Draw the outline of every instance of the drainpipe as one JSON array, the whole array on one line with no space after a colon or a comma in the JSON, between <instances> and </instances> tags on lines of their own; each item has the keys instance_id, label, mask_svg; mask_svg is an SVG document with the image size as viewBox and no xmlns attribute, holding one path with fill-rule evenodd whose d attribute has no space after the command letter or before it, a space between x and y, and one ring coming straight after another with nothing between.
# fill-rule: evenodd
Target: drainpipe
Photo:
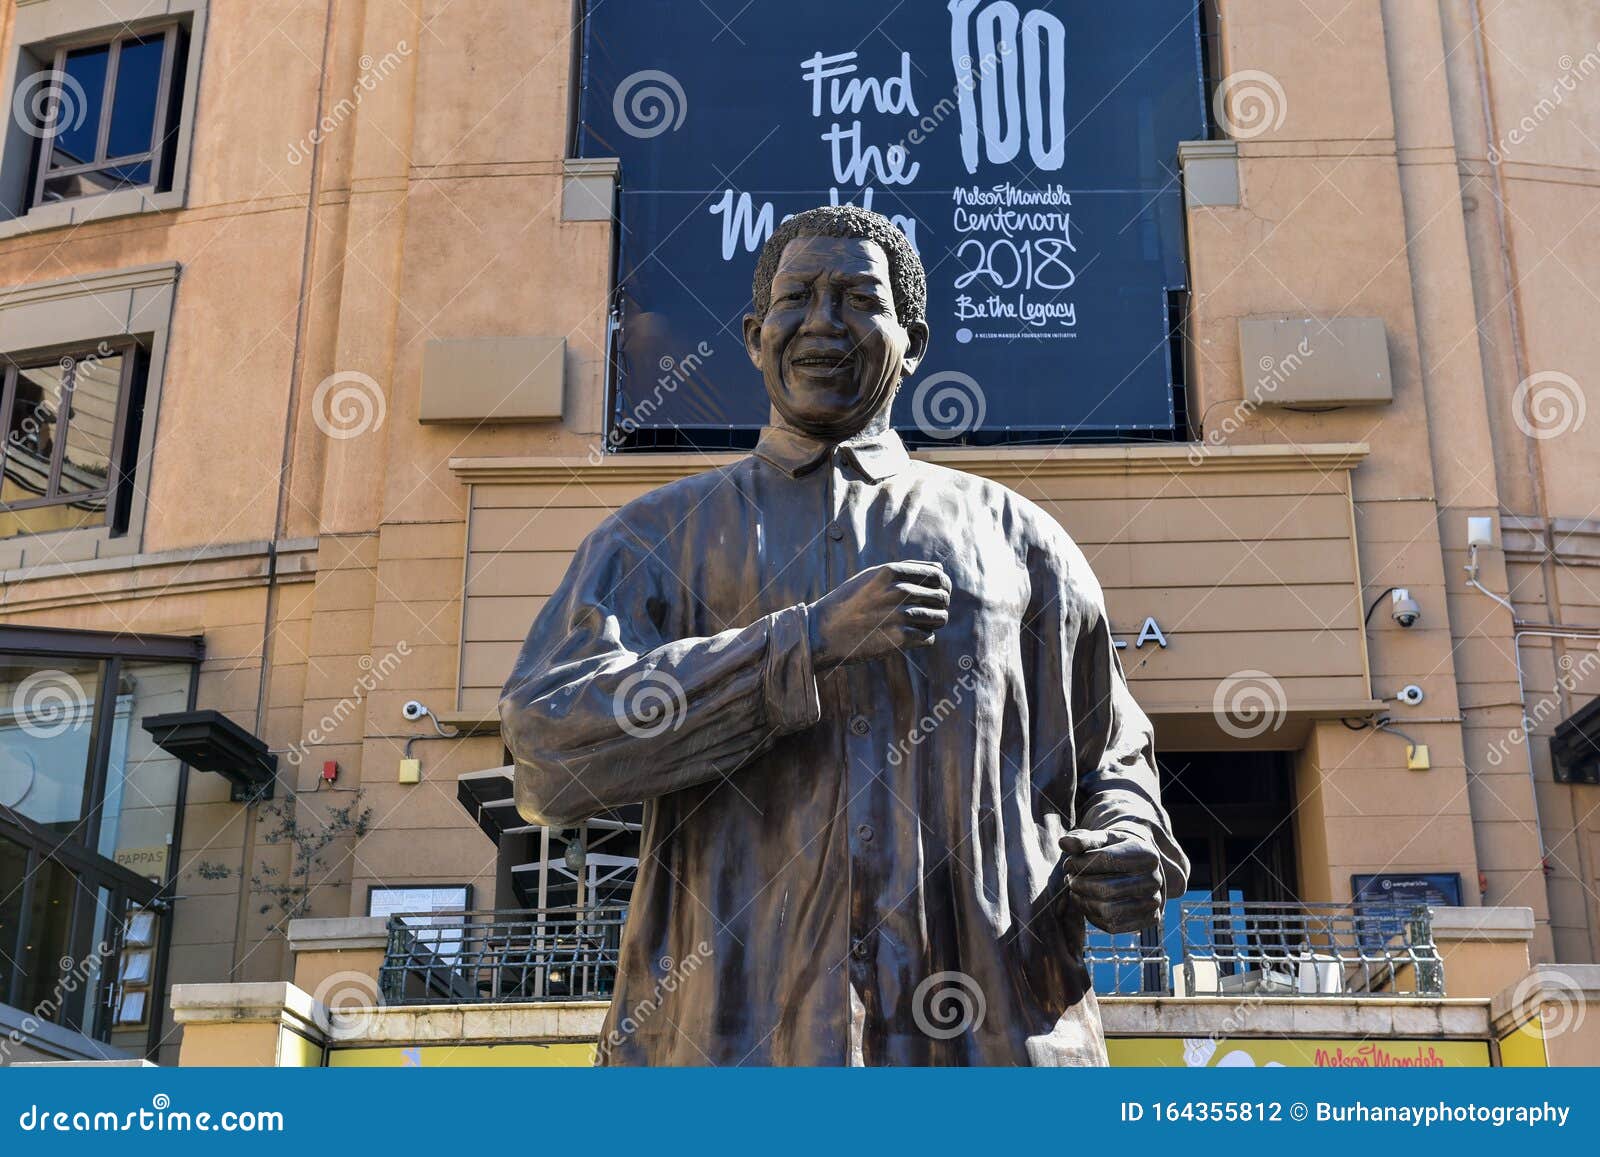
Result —
<instances>
[{"instance_id":1,"label":"drainpipe","mask_svg":"<svg viewBox=\"0 0 1600 1157\"><path fill-rule=\"evenodd\" d=\"M1488 597L1511 613L1514 631L1513 650L1518 686L1518 702L1523 708L1524 744L1530 788L1533 795L1533 816L1542 867L1548 873L1548 850L1542 826L1537 798L1535 764L1529 739L1531 721L1527 714L1527 695L1521 649L1523 639L1536 637L1600 642L1600 628L1577 628L1554 624L1533 623L1518 618L1513 603L1485 587L1479 579L1478 546L1470 547L1470 560L1466 568L1468 585Z\"/></svg>"}]
</instances>

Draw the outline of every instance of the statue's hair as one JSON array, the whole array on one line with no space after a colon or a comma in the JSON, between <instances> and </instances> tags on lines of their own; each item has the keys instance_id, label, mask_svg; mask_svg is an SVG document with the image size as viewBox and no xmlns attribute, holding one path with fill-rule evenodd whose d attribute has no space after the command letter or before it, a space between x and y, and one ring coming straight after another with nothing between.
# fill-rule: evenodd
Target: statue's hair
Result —
<instances>
[{"instance_id":1,"label":"statue's hair","mask_svg":"<svg viewBox=\"0 0 1600 1157\"><path fill-rule=\"evenodd\" d=\"M799 214L779 224L761 251L754 274L753 293L756 316L764 317L771 306L771 288L783 251L789 242L800 237L854 238L876 242L886 252L897 317L902 324L925 320L927 296L926 274L918 255L903 232L883 215L851 205L819 207Z\"/></svg>"}]
</instances>

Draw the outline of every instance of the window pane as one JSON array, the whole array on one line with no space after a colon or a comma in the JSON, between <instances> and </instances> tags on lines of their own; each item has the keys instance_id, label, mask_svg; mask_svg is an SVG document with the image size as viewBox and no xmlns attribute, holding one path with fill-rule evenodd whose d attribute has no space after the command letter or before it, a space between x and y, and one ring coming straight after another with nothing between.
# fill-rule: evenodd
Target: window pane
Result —
<instances>
[{"instance_id":1,"label":"window pane","mask_svg":"<svg viewBox=\"0 0 1600 1157\"><path fill-rule=\"evenodd\" d=\"M123 663L108 760L99 853L138 874L162 882L165 878L183 765L157 746L140 722L152 715L188 710L192 667L186 663L127 662Z\"/></svg>"},{"instance_id":2,"label":"window pane","mask_svg":"<svg viewBox=\"0 0 1600 1157\"><path fill-rule=\"evenodd\" d=\"M73 902L78 883L71 873L54 861L39 859L33 872L32 891L25 915L25 934L18 964L22 977L19 1007L56 1023L62 1023L64 988L60 983L64 962L70 970L75 964L70 955Z\"/></svg>"},{"instance_id":3,"label":"window pane","mask_svg":"<svg viewBox=\"0 0 1600 1157\"><path fill-rule=\"evenodd\" d=\"M147 40L127 40L122 43L112 107L107 156L112 158L147 152L151 147L165 44L165 37Z\"/></svg>"},{"instance_id":4,"label":"window pane","mask_svg":"<svg viewBox=\"0 0 1600 1157\"><path fill-rule=\"evenodd\" d=\"M111 167L95 175L95 179L112 187L138 186L150 183L152 170L150 161L146 161Z\"/></svg>"},{"instance_id":5,"label":"window pane","mask_svg":"<svg viewBox=\"0 0 1600 1157\"><path fill-rule=\"evenodd\" d=\"M0 538L24 534L40 534L105 525L107 518L103 499L96 499L71 504L60 503L9 511L0 510Z\"/></svg>"},{"instance_id":6,"label":"window pane","mask_svg":"<svg viewBox=\"0 0 1600 1157\"><path fill-rule=\"evenodd\" d=\"M148 161L135 165L113 167L47 178L43 187L42 199L43 203L52 203L100 193L148 182L149 166Z\"/></svg>"},{"instance_id":7,"label":"window pane","mask_svg":"<svg viewBox=\"0 0 1600 1157\"><path fill-rule=\"evenodd\" d=\"M27 851L22 846L0 837L0 1002L8 1002L12 977L18 969L17 959L20 948L18 938L20 934L24 880L26 875Z\"/></svg>"},{"instance_id":8,"label":"window pane","mask_svg":"<svg viewBox=\"0 0 1600 1157\"><path fill-rule=\"evenodd\" d=\"M40 497L47 494L62 405L65 372L61 365L53 364L18 371L16 392L11 411L6 448L3 486L0 490L0 500L11 502Z\"/></svg>"},{"instance_id":9,"label":"window pane","mask_svg":"<svg viewBox=\"0 0 1600 1157\"><path fill-rule=\"evenodd\" d=\"M65 63L65 76L59 86L55 113L56 131L52 147L51 168L60 168L95 161L110 50L107 44L68 52Z\"/></svg>"},{"instance_id":10,"label":"window pane","mask_svg":"<svg viewBox=\"0 0 1600 1157\"><path fill-rule=\"evenodd\" d=\"M83 820L94 701L100 678L100 663L73 659L35 658L0 654L0 802L61 836L83 840Z\"/></svg>"},{"instance_id":11,"label":"window pane","mask_svg":"<svg viewBox=\"0 0 1600 1157\"><path fill-rule=\"evenodd\" d=\"M76 363L69 403L65 450L59 492L65 494L105 490L108 484L124 356L114 354L103 357L90 356Z\"/></svg>"}]
</instances>

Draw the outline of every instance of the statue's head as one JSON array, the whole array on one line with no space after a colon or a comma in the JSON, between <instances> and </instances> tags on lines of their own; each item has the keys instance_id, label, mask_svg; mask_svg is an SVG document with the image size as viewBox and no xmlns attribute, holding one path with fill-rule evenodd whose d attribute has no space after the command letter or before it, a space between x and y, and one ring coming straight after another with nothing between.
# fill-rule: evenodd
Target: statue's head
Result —
<instances>
[{"instance_id":1,"label":"statue's head","mask_svg":"<svg viewBox=\"0 0 1600 1157\"><path fill-rule=\"evenodd\" d=\"M919 258L902 231L881 215L849 205L813 209L779 224L761 252L754 277L754 312L745 318L744 331L749 356L762 373L771 404L786 425L813 436L838 441L861 431L887 412L901 379L911 374L927 349L926 276Z\"/></svg>"}]
</instances>

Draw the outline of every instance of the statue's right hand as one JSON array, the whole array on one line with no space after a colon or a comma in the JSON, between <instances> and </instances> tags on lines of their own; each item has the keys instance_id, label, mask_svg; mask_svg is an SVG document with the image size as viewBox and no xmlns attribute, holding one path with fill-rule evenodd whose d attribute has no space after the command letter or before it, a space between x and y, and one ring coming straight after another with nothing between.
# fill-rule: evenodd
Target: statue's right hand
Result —
<instances>
[{"instance_id":1,"label":"statue's right hand","mask_svg":"<svg viewBox=\"0 0 1600 1157\"><path fill-rule=\"evenodd\" d=\"M819 669L880 657L913 648L932 645L936 631L948 624L952 582L941 565L934 562L896 562L873 567L858 573L809 607L813 665Z\"/></svg>"}]
</instances>

